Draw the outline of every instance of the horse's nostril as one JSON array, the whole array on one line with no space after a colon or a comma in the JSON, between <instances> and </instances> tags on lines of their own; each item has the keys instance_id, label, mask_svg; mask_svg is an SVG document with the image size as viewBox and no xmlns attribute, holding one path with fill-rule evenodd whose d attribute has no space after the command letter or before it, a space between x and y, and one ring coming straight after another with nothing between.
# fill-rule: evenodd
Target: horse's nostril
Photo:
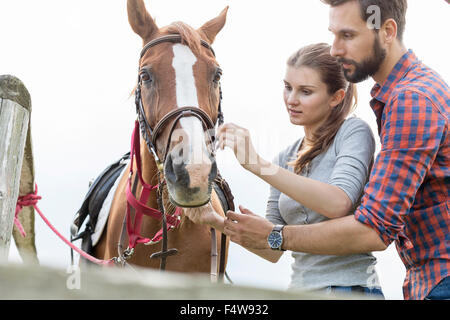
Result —
<instances>
[{"instance_id":1,"label":"horse's nostril","mask_svg":"<svg viewBox=\"0 0 450 320\"><path fill-rule=\"evenodd\" d=\"M164 166L165 177L167 181L173 184L182 185L180 186L185 186L189 185L189 174L186 169L186 165L183 160L183 158L178 155L181 152L178 150L172 150L167 156Z\"/></svg>"},{"instance_id":2,"label":"horse's nostril","mask_svg":"<svg viewBox=\"0 0 450 320\"><path fill-rule=\"evenodd\" d=\"M176 177L174 168L173 167L173 163L172 156L169 152L165 161L164 167L164 171L165 179L173 183L176 181Z\"/></svg>"},{"instance_id":3,"label":"horse's nostril","mask_svg":"<svg viewBox=\"0 0 450 320\"><path fill-rule=\"evenodd\" d=\"M184 154L184 148L179 148L178 155L179 158L183 158Z\"/></svg>"}]
</instances>

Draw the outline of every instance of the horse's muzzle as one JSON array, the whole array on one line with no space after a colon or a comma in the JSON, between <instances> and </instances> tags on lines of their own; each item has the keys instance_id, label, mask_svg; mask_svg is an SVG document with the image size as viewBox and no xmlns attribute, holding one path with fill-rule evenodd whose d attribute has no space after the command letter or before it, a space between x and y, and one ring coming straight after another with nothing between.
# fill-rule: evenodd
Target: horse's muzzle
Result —
<instances>
[{"instance_id":1,"label":"horse's muzzle","mask_svg":"<svg viewBox=\"0 0 450 320\"><path fill-rule=\"evenodd\" d=\"M164 165L164 173L171 202L175 205L181 207L197 207L202 206L210 201L212 187L212 183L217 175L217 165L215 160L211 155L206 155L201 161L193 162L183 156L183 154L174 148L167 156Z\"/></svg>"}]
</instances>

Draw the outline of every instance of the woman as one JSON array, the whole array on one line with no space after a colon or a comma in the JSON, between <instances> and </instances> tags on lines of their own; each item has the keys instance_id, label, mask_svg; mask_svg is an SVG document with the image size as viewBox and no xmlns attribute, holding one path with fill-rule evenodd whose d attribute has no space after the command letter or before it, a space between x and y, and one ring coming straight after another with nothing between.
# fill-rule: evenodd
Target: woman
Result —
<instances>
[{"instance_id":1,"label":"woman","mask_svg":"<svg viewBox=\"0 0 450 320\"><path fill-rule=\"evenodd\" d=\"M345 80L341 67L337 60L330 55L330 46L326 44L315 44L300 49L288 59L285 79L284 100L291 123L304 128L305 136L281 152L272 163L264 160L256 153L247 130L234 124L224 124L218 131L219 145L221 149L228 147L232 149L241 165L271 185L265 220L240 205L241 212L245 215L254 217L258 223L248 227L245 232L236 232L235 224L244 224L239 213L229 212L227 221L208 209L191 212L189 218L198 223L207 223L231 236L232 240L239 238L239 243L245 246L245 237L251 233L259 233L269 240L261 246L262 250L249 250L272 262L277 262L283 253L282 240L282 227L291 224L310 224L351 214L359 202L372 165L375 143L370 127L363 121L357 118L347 118L356 105L356 87ZM293 270L290 287L306 290L351 291L382 296L374 268L377 259L368 253L340 256L328 255L318 250L317 254L292 252L295 262L292 266Z\"/></svg>"}]
</instances>

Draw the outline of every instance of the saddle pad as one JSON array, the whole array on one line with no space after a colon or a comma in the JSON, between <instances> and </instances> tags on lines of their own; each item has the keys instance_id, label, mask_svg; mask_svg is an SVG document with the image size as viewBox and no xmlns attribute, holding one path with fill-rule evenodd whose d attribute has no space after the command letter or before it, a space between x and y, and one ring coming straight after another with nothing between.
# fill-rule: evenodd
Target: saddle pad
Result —
<instances>
[{"instance_id":1,"label":"saddle pad","mask_svg":"<svg viewBox=\"0 0 450 320\"><path fill-rule=\"evenodd\" d=\"M125 165L122 170L118 177L109 191L107 196L105 199L99 212L94 232L91 235L92 246L95 246L98 242L102 234L108 220L110 210L115 193L119 183L125 171L126 171L127 165ZM125 162L127 163L130 161L128 160Z\"/></svg>"}]
</instances>

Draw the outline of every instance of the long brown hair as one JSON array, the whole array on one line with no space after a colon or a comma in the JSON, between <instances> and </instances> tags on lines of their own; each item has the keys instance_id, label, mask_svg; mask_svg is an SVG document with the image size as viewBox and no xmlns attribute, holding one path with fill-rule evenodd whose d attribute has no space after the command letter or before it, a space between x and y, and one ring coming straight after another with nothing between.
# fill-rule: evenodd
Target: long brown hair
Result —
<instances>
[{"instance_id":1,"label":"long brown hair","mask_svg":"<svg viewBox=\"0 0 450 320\"><path fill-rule=\"evenodd\" d=\"M294 167L294 172L298 174L302 173L310 164L313 159L320 154L328 149L332 142L336 134L348 115L356 109L357 97L356 85L348 82L345 78L340 64L335 57L330 55L331 46L324 43L320 43L303 47L292 55L287 62L288 67L298 68L304 66L314 69L320 74L321 79L327 86L329 96L335 94L338 90L343 89L346 91L343 101L333 109L326 121L313 134L313 139L310 145L305 145L300 148L296 160L287 164Z\"/></svg>"}]
</instances>

